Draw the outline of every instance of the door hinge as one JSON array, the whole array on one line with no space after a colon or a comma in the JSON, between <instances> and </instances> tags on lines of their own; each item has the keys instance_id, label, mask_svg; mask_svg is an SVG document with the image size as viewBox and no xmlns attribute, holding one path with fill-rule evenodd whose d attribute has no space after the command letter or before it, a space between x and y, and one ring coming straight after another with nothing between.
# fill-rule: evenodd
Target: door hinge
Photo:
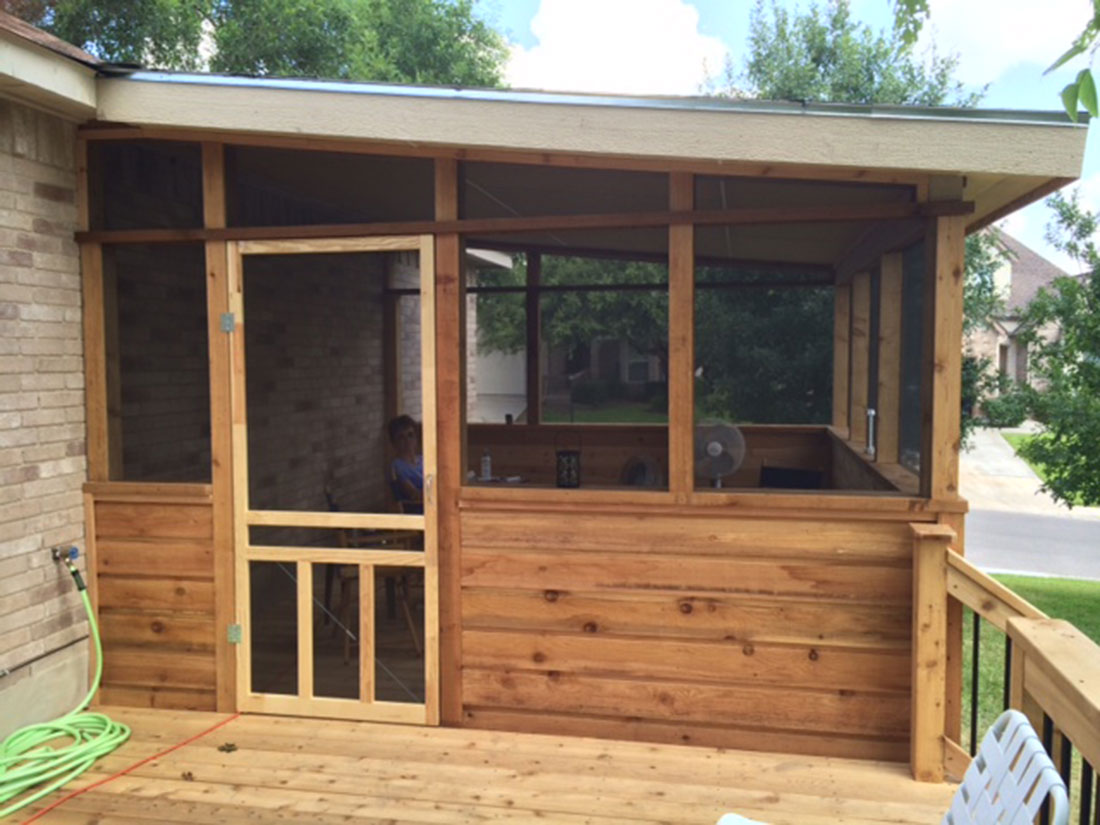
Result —
<instances>
[{"instance_id":1,"label":"door hinge","mask_svg":"<svg viewBox=\"0 0 1100 825\"><path fill-rule=\"evenodd\" d=\"M231 312L221 313L220 320L220 326L222 332L231 333L234 331L236 325L235 314Z\"/></svg>"},{"instance_id":2,"label":"door hinge","mask_svg":"<svg viewBox=\"0 0 1100 825\"><path fill-rule=\"evenodd\" d=\"M231 644L240 644L242 641L242 629L241 625L237 623L227 625L227 641Z\"/></svg>"}]
</instances>

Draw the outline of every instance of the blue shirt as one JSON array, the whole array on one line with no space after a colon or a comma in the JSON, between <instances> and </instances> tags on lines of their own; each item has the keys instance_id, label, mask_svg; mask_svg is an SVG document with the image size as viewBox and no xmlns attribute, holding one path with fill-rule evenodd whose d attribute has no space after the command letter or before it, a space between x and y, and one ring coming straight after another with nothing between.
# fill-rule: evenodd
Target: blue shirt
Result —
<instances>
[{"instance_id":1,"label":"blue shirt","mask_svg":"<svg viewBox=\"0 0 1100 825\"><path fill-rule=\"evenodd\" d=\"M421 493L424 485L423 470L423 456L417 456L414 462L409 462L401 458L395 458L391 465L393 481L392 487L395 498L400 502L412 501L401 482L406 482Z\"/></svg>"}]
</instances>

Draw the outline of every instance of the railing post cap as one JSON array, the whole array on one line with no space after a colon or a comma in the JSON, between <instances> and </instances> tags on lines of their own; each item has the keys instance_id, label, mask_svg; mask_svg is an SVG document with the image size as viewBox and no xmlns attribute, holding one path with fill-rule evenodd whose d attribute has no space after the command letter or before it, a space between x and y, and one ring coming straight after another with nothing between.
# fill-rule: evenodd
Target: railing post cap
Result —
<instances>
[{"instance_id":1,"label":"railing post cap","mask_svg":"<svg viewBox=\"0 0 1100 825\"><path fill-rule=\"evenodd\" d=\"M957 539L957 534L955 530L946 524L914 522L909 524L912 538L922 540L940 540L948 542L953 542Z\"/></svg>"}]
</instances>

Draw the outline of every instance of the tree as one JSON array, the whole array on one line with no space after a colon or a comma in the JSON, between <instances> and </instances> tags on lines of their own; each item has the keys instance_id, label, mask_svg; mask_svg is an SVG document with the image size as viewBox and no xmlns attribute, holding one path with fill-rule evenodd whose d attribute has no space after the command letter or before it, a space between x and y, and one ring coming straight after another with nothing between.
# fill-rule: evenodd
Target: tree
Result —
<instances>
[{"instance_id":1,"label":"tree","mask_svg":"<svg viewBox=\"0 0 1100 825\"><path fill-rule=\"evenodd\" d=\"M1074 81L1063 88L1061 96L1064 107L1070 119L1076 122L1078 118L1078 104L1083 105L1093 117L1100 115L1098 106L1096 85L1090 68L1085 68L1079 72ZM1092 18L1067 51L1045 70L1046 74L1060 67L1073 58L1090 49L1096 51L1095 43L1100 34L1100 0L1093 0L1094 14Z\"/></svg>"},{"instance_id":2,"label":"tree","mask_svg":"<svg viewBox=\"0 0 1100 825\"><path fill-rule=\"evenodd\" d=\"M1067 115L1075 123L1078 119L1078 106L1083 105L1092 117L1100 116L1096 84L1090 68L1086 67L1077 74L1076 79L1062 89L1060 96ZM906 43L910 45L916 41L925 21L930 18L929 0L893 0L895 15L895 33ZM1100 35L1100 0L1092 0L1093 15L1066 51L1043 72L1047 74L1059 68L1072 59L1090 50L1094 53L1097 48L1096 42Z\"/></svg>"},{"instance_id":3,"label":"tree","mask_svg":"<svg viewBox=\"0 0 1100 825\"><path fill-rule=\"evenodd\" d=\"M262 76L302 76L357 80L481 86L499 86L507 47L502 37L475 14L472 0L116 0L110 4L95 0L0 0L0 7L110 62L131 62L162 69L193 70L207 66L214 71Z\"/></svg>"},{"instance_id":4,"label":"tree","mask_svg":"<svg viewBox=\"0 0 1100 825\"><path fill-rule=\"evenodd\" d=\"M215 50L210 61L210 69L215 72L260 76L308 76L338 79L373 78L371 58L376 52L374 34L361 20L362 4L349 0L230 0L215 4L211 14Z\"/></svg>"},{"instance_id":5,"label":"tree","mask_svg":"<svg viewBox=\"0 0 1100 825\"><path fill-rule=\"evenodd\" d=\"M1031 371L1036 379L1032 397L1033 413L1046 429L1019 449L1022 456L1045 469L1044 487L1057 499L1069 504L1100 505L1100 253L1095 242L1100 216L1081 207L1076 195L1068 197L1056 193L1048 201L1056 216L1048 232L1048 241L1080 262L1086 270L1081 276L1057 278L1051 289L1042 289L1024 314L1031 354ZM1058 329L1055 336L1043 335L1043 329L1052 325Z\"/></svg>"},{"instance_id":6,"label":"tree","mask_svg":"<svg viewBox=\"0 0 1100 825\"><path fill-rule=\"evenodd\" d=\"M903 6L915 25L897 25L892 32L876 31L852 19L848 0L815 3L804 11L791 13L773 1L757 0L750 19L749 52L739 75L727 66L725 95L748 94L766 99L865 104L976 105L985 90L970 92L954 78L957 56L918 55L913 51L920 21L928 13L926 0L895 0L900 20ZM806 344L776 360L756 356L754 363L772 366L765 371L756 370L759 393L732 374L704 376L704 392L718 392L718 386L739 387L746 403L759 404L758 396L768 391L785 407L800 410L807 421L829 421L829 380L832 370L829 349ZM759 349L759 341L772 341L779 351L788 339L801 337L805 344L829 335L833 298L828 290L787 289L769 291L746 299L772 302L772 313L753 312L739 322L744 333L738 341L726 340L726 351ZM975 236L967 239L964 325L968 331L988 323L997 305L992 277L1004 255L989 236ZM970 364L972 391L967 394L970 410L978 403L983 365ZM768 317L783 319L788 334L768 327ZM969 415L964 415L964 430L974 424ZM801 336L790 336L789 330L798 330Z\"/></svg>"},{"instance_id":7,"label":"tree","mask_svg":"<svg viewBox=\"0 0 1100 825\"><path fill-rule=\"evenodd\" d=\"M982 94L968 93L954 77L958 57L932 54L921 60L898 32L876 32L852 19L848 0L834 0L826 5L813 4L804 12L789 12L774 1L757 0L750 18L749 52L743 72L750 95L764 99L856 103L974 106Z\"/></svg>"},{"instance_id":8,"label":"tree","mask_svg":"<svg viewBox=\"0 0 1100 825\"><path fill-rule=\"evenodd\" d=\"M471 0L222 0L213 11L215 53L210 65L215 71L256 75L287 75L413 83L473 86L499 86L506 49L503 38L475 14Z\"/></svg>"},{"instance_id":9,"label":"tree","mask_svg":"<svg viewBox=\"0 0 1100 825\"><path fill-rule=\"evenodd\" d=\"M964 338L969 334L989 325L994 314L1000 310L1003 304L996 291L994 276L1005 260L1007 253L999 241L999 234L994 228L967 236L965 244L965 263L963 328ZM972 431L982 422L977 416L979 407L987 418L991 409L1006 406L1010 398L1015 399L1016 394L1006 378L994 370L992 360L964 353L962 368L962 443L968 443Z\"/></svg>"},{"instance_id":10,"label":"tree","mask_svg":"<svg viewBox=\"0 0 1100 825\"><path fill-rule=\"evenodd\" d=\"M610 289L555 290L542 293L540 303L540 329L545 346L564 350L572 358L598 338L624 339L637 353L656 357L662 366L662 374L667 375L667 290L613 289L617 285L668 284L667 268L660 264L568 256L544 256L539 282L546 286L578 285L584 287L607 285ZM480 293L477 302L478 344L483 351L518 352L526 345L526 304L524 295L516 293ZM485 286L522 286L526 281L526 259L518 255L512 270L482 272L478 283Z\"/></svg>"},{"instance_id":11,"label":"tree","mask_svg":"<svg viewBox=\"0 0 1100 825\"><path fill-rule=\"evenodd\" d=\"M0 0L0 8L69 42L81 47L99 59L109 62L142 64L172 69L195 70L202 66L199 49L204 24L212 0L116 0L108 4L99 0Z\"/></svg>"}]
</instances>

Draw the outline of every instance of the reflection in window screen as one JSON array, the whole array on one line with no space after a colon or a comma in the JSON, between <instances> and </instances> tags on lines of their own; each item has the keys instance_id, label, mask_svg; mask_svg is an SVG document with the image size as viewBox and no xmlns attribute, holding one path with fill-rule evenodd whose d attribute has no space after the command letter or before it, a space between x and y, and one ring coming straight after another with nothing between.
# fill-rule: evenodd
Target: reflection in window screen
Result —
<instances>
[{"instance_id":1,"label":"reflection in window screen","mask_svg":"<svg viewBox=\"0 0 1100 825\"><path fill-rule=\"evenodd\" d=\"M924 244L919 242L903 251L901 378L900 399L900 460L903 465L919 474L921 463L921 433L922 419L921 396L923 347L924 273Z\"/></svg>"}]
</instances>

